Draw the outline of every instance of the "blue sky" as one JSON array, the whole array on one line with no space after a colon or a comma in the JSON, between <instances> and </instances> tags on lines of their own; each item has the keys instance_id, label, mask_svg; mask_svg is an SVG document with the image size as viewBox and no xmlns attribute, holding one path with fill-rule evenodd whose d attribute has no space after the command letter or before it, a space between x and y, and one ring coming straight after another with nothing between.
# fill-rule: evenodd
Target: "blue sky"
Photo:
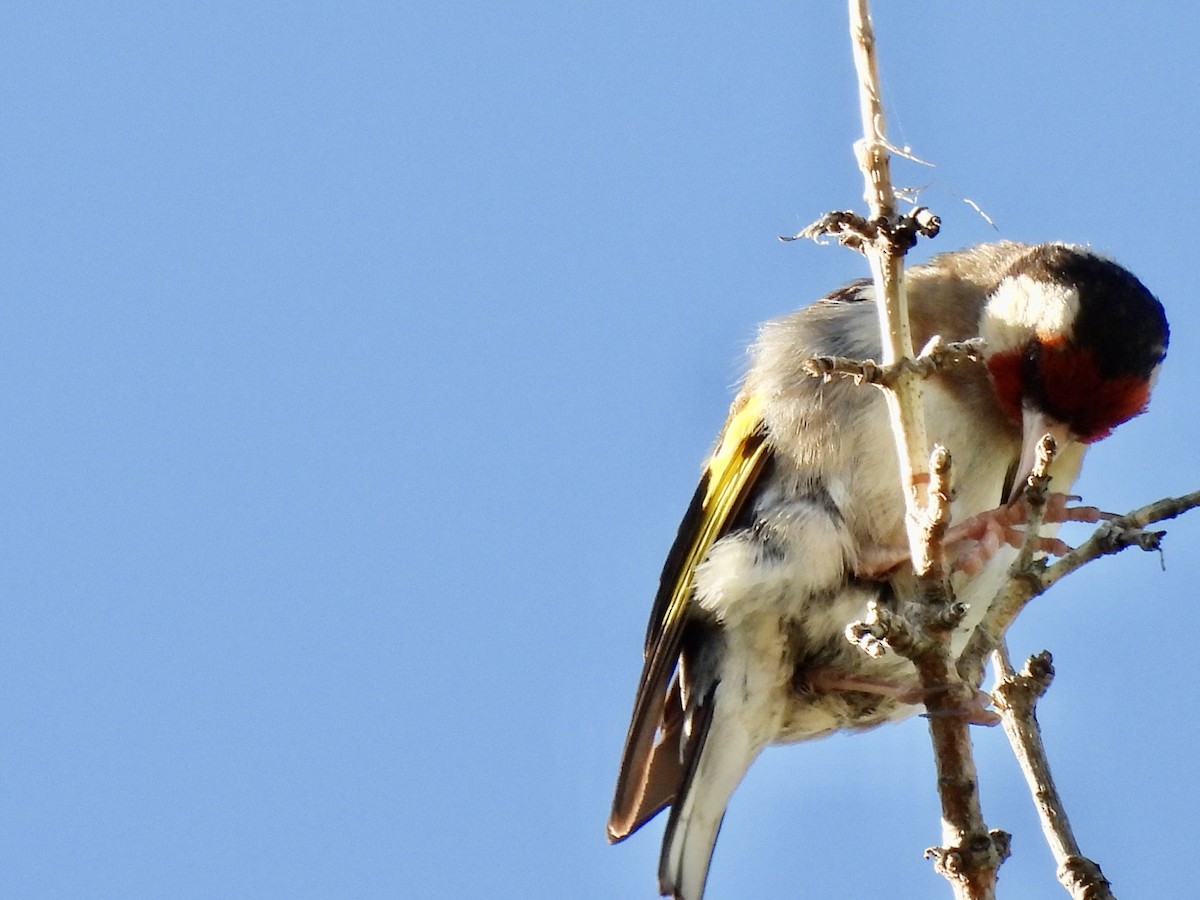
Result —
<instances>
[{"instance_id":1,"label":"blue sky","mask_svg":"<svg viewBox=\"0 0 1200 900\"><path fill-rule=\"evenodd\" d=\"M24 898L399 897L652 898L660 824L615 849L602 836L657 572L759 321L804 304L867 269L849 250L777 242L831 208L862 207L852 153L857 121L843 4L294 3L14 3L0 12L0 260L0 504L0 894ZM1189 4L959 3L880 4L876 19L893 136L937 168L897 164L896 181L919 187L946 227L919 255L998 238L1087 241L1126 263L1165 301L1173 348L1150 412L1095 449L1079 488L1089 501L1118 511L1200 486L1194 400L1200 342L1191 241L1199 223L1194 156L1200 20ZM1017 625L1013 652L1054 651L1060 675L1040 714L1079 839L1125 896L1187 895L1197 784L1189 638L1200 515L1171 524L1164 572L1151 554L1103 561L1058 587ZM709 898L949 896L920 853L940 837L925 727L916 720L863 735L768 751L734 798L715 857ZM1001 896L1062 897L1002 733L977 731L987 821L1016 834Z\"/></svg>"}]
</instances>

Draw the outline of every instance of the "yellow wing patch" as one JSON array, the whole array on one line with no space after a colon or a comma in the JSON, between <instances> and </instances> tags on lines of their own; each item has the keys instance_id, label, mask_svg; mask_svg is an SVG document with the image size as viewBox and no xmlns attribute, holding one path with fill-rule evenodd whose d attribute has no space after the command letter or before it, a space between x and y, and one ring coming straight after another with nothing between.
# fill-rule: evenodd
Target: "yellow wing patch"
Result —
<instances>
[{"instance_id":1,"label":"yellow wing patch","mask_svg":"<svg viewBox=\"0 0 1200 900\"><path fill-rule=\"evenodd\" d=\"M675 630L693 589L696 569L736 515L767 458L766 435L762 420L763 399L751 394L736 399L709 460L665 562L647 630L645 652L647 661L660 650L657 646L665 641L668 650L674 649Z\"/></svg>"},{"instance_id":2,"label":"yellow wing patch","mask_svg":"<svg viewBox=\"0 0 1200 900\"><path fill-rule=\"evenodd\" d=\"M700 501L699 520L693 523L690 535L686 535L681 527L680 541L690 538L690 542L675 579L670 601L662 612L661 621L665 624L675 622L689 599L694 585L696 569L739 510L749 487L756 479L765 456L766 447L762 419L763 400L755 395L748 395L733 406L715 449L706 466L702 481L704 492L696 498Z\"/></svg>"}]
</instances>

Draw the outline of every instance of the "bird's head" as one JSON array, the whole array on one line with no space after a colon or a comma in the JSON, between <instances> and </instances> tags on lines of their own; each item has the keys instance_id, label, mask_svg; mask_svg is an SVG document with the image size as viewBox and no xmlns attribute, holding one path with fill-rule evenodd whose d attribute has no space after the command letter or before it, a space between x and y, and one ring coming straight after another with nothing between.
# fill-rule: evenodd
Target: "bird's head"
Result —
<instances>
[{"instance_id":1,"label":"bird's head","mask_svg":"<svg viewBox=\"0 0 1200 900\"><path fill-rule=\"evenodd\" d=\"M1091 443L1108 435L1115 427L1144 411L1168 345L1168 327L1162 305L1134 275L1112 261L1079 246L1045 244L1031 248L1011 265L986 303L980 332L986 343L985 358L1002 408L1022 430L1021 454L1011 494L1018 494L1032 470L1038 441L1049 432L1061 448L1072 441Z\"/></svg>"}]
</instances>

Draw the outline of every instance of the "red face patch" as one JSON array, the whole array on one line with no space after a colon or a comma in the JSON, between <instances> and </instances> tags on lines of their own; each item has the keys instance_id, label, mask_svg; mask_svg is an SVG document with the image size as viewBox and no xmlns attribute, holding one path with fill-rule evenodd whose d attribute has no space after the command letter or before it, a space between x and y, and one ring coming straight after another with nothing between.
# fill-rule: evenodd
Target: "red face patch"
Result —
<instances>
[{"instance_id":1,"label":"red face patch","mask_svg":"<svg viewBox=\"0 0 1200 900\"><path fill-rule=\"evenodd\" d=\"M1014 350L993 356L988 359L987 364L993 380L997 397L1003 409L1013 422L1020 425L1022 421L1022 355Z\"/></svg>"},{"instance_id":2,"label":"red face patch","mask_svg":"<svg viewBox=\"0 0 1200 900\"><path fill-rule=\"evenodd\" d=\"M1039 362L1040 380L1049 411L1063 410L1067 423L1083 443L1091 443L1108 435L1117 426L1146 410L1151 388L1147 379L1136 376L1103 377L1093 353L1059 341L1053 343L1043 342Z\"/></svg>"},{"instance_id":3,"label":"red face patch","mask_svg":"<svg viewBox=\"0 0 1200 900\"><path fill-rule=\"evenodd\" d=\"M1067 425L1082 443L1090 443L1107 436L1115 427L1145 411L1149 400L1150 384L1147 379L1132 375L1105 377L1101 372L1092 351L1058 340L1040 340L1028 353L1011 352L995 355L988 363L999 401L1006 412L1016 423L1022 420L1022 404L1027 402Z\"/></svg>"}]
</instances>

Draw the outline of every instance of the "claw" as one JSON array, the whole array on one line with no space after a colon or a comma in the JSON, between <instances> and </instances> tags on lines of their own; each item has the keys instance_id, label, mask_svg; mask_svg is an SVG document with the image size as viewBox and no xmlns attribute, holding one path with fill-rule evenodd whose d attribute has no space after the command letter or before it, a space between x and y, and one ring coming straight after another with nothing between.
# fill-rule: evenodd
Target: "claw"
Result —
<instances>
[{"instance_id":1,"label":"claw","mask_svg":"<svg viewBox=\"0 0 1200 900\"><path fill-rule=\"evenodd\" d=\"M1071 507L1066 504L1082 499L1077 495L1054 493L1047 496L1044 514L1044 522L1051 524L1058 524L1069 521L1095 523L1103 519L1116 518L1116 514L1107 512L1092 506L1077 506ZM1027 500L1023 498L1013 505L1014 509L1019 507L1023 522L1027 520L1029 508Z\"/></svg>"}]
</instances>

